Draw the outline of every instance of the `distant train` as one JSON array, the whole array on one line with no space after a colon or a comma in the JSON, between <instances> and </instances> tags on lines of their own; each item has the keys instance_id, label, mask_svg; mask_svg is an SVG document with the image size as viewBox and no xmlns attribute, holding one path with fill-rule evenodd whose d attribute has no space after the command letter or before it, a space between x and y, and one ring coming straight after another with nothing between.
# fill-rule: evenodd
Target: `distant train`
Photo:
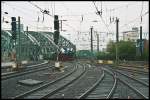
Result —
<instances>
[{"instance_id":1,"label":"distant train","mask_svg":"<svg viewBox=\"0 0 150 100\"><path fill-rule=\"evenodd\" d=\"M93 54L91 51L87 50L80 50L76 52L76 54L77 58L82 59L88 59L95 58L94 52Z\"/></svg>"},{"instance_id":2,"label":"distant train","mask_svg":"<svg viewBox=\"0 0 150 100\"><path fill-rule=\"evenodd\" d=\"M73 55L69 55L64 53L60 53L62 54L59 54L58 59L60 61L73 61L75 59Z\"/></svg>"}]
</instances>

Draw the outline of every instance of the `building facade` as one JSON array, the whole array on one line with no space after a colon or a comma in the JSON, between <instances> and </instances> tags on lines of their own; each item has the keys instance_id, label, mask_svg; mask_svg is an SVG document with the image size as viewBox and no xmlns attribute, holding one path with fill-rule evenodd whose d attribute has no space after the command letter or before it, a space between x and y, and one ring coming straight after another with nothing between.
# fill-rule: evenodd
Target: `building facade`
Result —
<instances>
[{"instance_id":1,"label":"building facade","mask_svg":"<svg viewBox=\"0 0 150 100\"><path fill-rule=\"evenodd\" d=\"M128 41L137 42L137 38L138 40L139 38L138 28L136 27L134 27L134 29L133 27L131 31L124 31L123 34L123 39L124 41Z\"/></svg>"}]
</instances>

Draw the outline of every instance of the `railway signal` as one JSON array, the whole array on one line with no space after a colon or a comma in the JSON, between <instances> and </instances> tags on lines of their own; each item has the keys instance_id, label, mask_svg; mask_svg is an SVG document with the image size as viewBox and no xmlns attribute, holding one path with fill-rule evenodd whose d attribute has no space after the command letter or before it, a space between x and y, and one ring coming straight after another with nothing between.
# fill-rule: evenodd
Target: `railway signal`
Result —
<instances>
[{"instance_id":1,"label":"railway signal","mask_svg":"<svg viewBox=\"0 0 150 100\"><path fill-rule=\"evenodd\" d=\"M99 52L99 34L97 32L96 36L97 34L97 52Z\"/></svg>"},{"instance_id":2,"label":"railway signal","mask_svg":"<svg viewBox=\"0 0 150 100\"><path fill-rule=\"evenodd\" d=\"M91 52L93 52L93 26L89 29L91 29Z\"/></svg>"},{"instance_id":3,"label":"railway signal","mask_svg":"<svg viewBox=\"0 0 150 100\"><path fill-rule=\"evenodd\" d=\"M12 39L14 39L15 41L16 37L16 17L11 17L12 23L11 22L12 27L11 31L12 29Z\"/></svg>"},{"instance_id":4,"label":"railway signal","mask_svg":"<svg viewBox=\"0 0 150 100\"><path fill-rule=\"evenodd\" d=\"M141 57L143 52L142 47L142 26L140 26L140 55Z\"/></svg>"},{"instance_id":5,"label":"railway signal","mask_svg":"<svg viewBox=\"0 0 150 100\"><path fill-rule=\"evenodd\" d=\"M57 46L58 45L59 39L59 33L60 35L59 30L59 22L58 15L55 15L54 18L54 42ZM56 69L60 69L60 62L58 61L59 49L59 47L56 52L56 58L55 67Z\"/></svg>"},{"instance_id":6,"label":"railway signal","mask_svg":"<svg viewBox=\"0 0 150 100\"><path fill-rule=\"evenodd\" d=\"M11 17L12 23L11 22L12 27L11 31L12 29L12 39L15 40L11 43L14 43L15 47L14 45L15 48L14 48L16 52L15 56L16 54L15 58L16 56L15 60L16 58L15 62L16 64L14 66L14 70L19 70L21 67L21 46L20 42L21 44L20 30L20 15L18 18L18 21L16 21L16 17ZM16 46L16 41L18 41L18 46ZM18 28L16 24L16 23L18 23ZM18 37L17 39L17 35L18 33Z\"/></svg>"},{"instance_id":7,"label":"railway signal","mask_svg":"<svg viewBox=\"0 0 150 100\"><path fill-rule=\"evenodd\" d=\"M119 28L117 27L119 27L118 23L119 25L119 20L116 16L116 64L118 64L118 48L119 36Z\"/></svg>"},{"instance_id":8,"label":"railway signal","mask_svg":"<svg viewBox=\"0 0 150 100\"><path fill-rule=\"evenodd\" d=\"M59 36L59 24L58 15L55 15L54 18L54 41L56 45L58 44Z\"/></svg>"}]
</instances>

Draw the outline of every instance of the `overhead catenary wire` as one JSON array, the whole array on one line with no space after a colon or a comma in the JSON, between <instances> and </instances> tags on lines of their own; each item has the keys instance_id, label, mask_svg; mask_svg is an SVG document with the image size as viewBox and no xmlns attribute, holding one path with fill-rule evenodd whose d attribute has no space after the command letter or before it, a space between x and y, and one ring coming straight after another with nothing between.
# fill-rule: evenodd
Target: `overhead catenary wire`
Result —
<instances>
[{"instance_id":1,"label":"overhead catenary wire","mask_svg":"<svg viewBox=\"0 0 150 100\"><path fill-rule=\"evenodd\" d=\"M142 16L143 8L143 4L144 2L142 0L142 6L140 16L141 16L141 20L140 24L142 24Z\"/></svg>"},{"instance_id":2,"label":"overhead catenary wire","mask_svg":"<svg viewBox=\"0 0 150 100\"><path fill-rule=\"evenodd\" d=\"M55 14L55 0L54 2L54 16Z\"/></svg>"},{"instance_id":3,"label":"overhead catenary wire","mask_svg":"<svg viewBox=\"0 0 150 100\"><path fill-rule=\"evenodd\" d=\"M104 23L106 24L108 23ZM105 25L107 26L109 25ZM109 26L108 28L110 28ZM80 14L80 16L81 16L81 15ZM104 18L104 17L103 16L103 18ZM104 22L105 22L105 21L104 20Z\"/></svg>"},{"instance_id":4,"label":"overhead catenary wire","mask_svg":"<svg viewBox=\"0 0 150 100\"><path fill-rule=\"evenodd\" d=\"M72 13L70 9L66 6L66 3L65 5L63 1L61 4L67 11L68 12ZM67 15L68 15L68 14L67 13Z\"/></svg>"},{"instance_id":5,"label":"overhead catenary wire","mask_svg":"<svg viewBox=\"0 0 150 100\"><path fill-rule=\"evenodd\" d=\"M102 14L102 0L101 2L101 16Z\"/></svg>"},{"instance_id":6,"label":"overhead catenary wire","mask_svg":"<svg viewBox=\"0 0 150 100\"><path fill-rule=\"evenodd\" d=\"M53 5L51 1L51 6L52 16L54 16L53 11Z\"/></svg>"},{"instance_id":7,"label":"overhead catenary wire","mask_svg":"<svg viewBox=\"0 0 150 100\"><path fill-rule=\"evenodd\" d=\"M115 11L122 8L127 7L125 6L136 5L134 4L126 4L128 5L117 7L118 8L113 8L109 10L108 11L108 8L106 12L110 12ZM63 16L78 16L85 15L83 16L88 15L95 14L95 12L89 12L87 13L80 14L78 15L79 14L73 15L74 14L68 15L60 15Z\"/></svg>"},{"instance_id":8,"label":"overhead catenary wire","mask_svg":"<svg viewBox=\"0 0 150 100\"><path fill-rule=\"evenodd\" d=\"M47 14L52 17L54 18L54 16L53 16L48 12L50 11L44 10L37 5L33 3L30 1L28 2L40 10L43 14Z\"/></svg>"},{"instance_id":9,"label":"overhead catenary wire","mask_svg":"<svg viewBox=\"0 0 150 100\"><path fill-rule=\"evenodd\" d=\"M30 3L39 9L40 9L41 12L43 12L43 9L38 6L37 5L30 2ZM76 29L69 25L65 23L64 24L68 26L74 30L78 31ZM54 3L54 16L55 14L55 1ZM54 18L55 17L49 14L50 13L45 13L47 14ZM44 20L44 17L43 18Z\"/></svg>"},{"instance_id":10,"label":"overhead catenary wire","mask_svg":"<svg viewBox=\"0 0 150 100\"><path fill-rule=\"evenodd\" d=\"M119 10L120 9L128 6L129 7L131 5L135 5L135 3L130 3L132 4L127 4L123 6L118 7L110 9L109 11L108 9L108 13L110 10L110 12L114 10Z\"/></svg>"},{"instance_id":11,"label":"overhead catenary wire","mask_svg":"<svg viewBox=\"0 0 150 100\"><path fill-rule=\"evenodd\" d=\"M148 14L150 12L148 11L143 14L132 20L125 24L120 27L121 28L122 28L134 22L135 22L141 18L142 15L142 17Z\"/></svg>"},{"instance_id":12,"label":"overhead catenary wire","mask_svg":"<svg viewBox=\"0 0 150 100\"><path fill-rule=\"evenodd\" d=\"M26 12L23 12L25 11L18 9L20 8L12 7L12 5L6 3L4 4L14 9L14 10L18 10L17 11L22 13L23 14L27 16L28 15L30 14Z\"/></svg>"},{"instance_id":13,"label":"overhead catenary wire","mask_svg":"<svg viewBox=\"0 0 150 100\"><path fill-rule=\"evenodd\" d=\"M21 19L25 19L31 22L38 22L34 19L36 18L29 19L23 18L25 17L20 16ZM9 19L13 16L7 15L3 17L8 18L9 18ZM4 15L3 13L1 14ZM27 17L27 14L25 14L26 15ZM3 12L5 11L1 11ZM28 17L29 17L30 16L28 16Z\"/></svg>"},{"instance_id":14,"label":"overhead catenary wire","mask_svg":"<svg viewBox=\"0 0 150 100\"><path fill-rule=\"evenodd\" d=\"M29 10L31 12L35 12L35 10L33 9L28 8L24 8L24 6L21 6L17 7L16 4L14 5L7 2L4 3L4 4L13 8L16 8L20 10L20 9L24 11L25 13L29 13Z\"/></svg>"},{"instance_id":15,"label":"overhead catenary wire","mask_svg":"<svg viewBox=\"0 0 150 100\"><path fill-rule=\"evenodd\" d=\"M62 23L69 27L73 29L74 31L78 32L78 30L77 30L73 27L68 24L64 23Z\"/></svg>"},{"instance_id":16,"label":"overhead catenary wire","mask_svg":"<svg viewBox=\"0 0 150 100\"><path fill-rule=\"evenodd\" d=\"M109 33L111 33L107 25L101 15L100 17L103 23L106 27ZM93 2L95 7L97 11L98 12L99 12L99 11L94 1ZM100 14L98 14L98 15L99 15Z\"/></svg>"}]
</instances>

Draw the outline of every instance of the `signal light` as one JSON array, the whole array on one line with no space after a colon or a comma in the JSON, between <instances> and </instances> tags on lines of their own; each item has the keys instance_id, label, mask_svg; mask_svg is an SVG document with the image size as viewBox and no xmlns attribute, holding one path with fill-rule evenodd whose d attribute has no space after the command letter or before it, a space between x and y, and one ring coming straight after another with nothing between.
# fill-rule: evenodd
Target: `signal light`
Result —
<instances>
[{"instance_id":1,"label":"signal light","mask_svg":"<svg viewBox=\"0 0 150 100\"><path fill-rule=\"evenodd\" d=\"M12 38L15 39L16 39L16 17L11 17L12 21L11 25L12 27Z\"/></svg>"}]
</instances>

